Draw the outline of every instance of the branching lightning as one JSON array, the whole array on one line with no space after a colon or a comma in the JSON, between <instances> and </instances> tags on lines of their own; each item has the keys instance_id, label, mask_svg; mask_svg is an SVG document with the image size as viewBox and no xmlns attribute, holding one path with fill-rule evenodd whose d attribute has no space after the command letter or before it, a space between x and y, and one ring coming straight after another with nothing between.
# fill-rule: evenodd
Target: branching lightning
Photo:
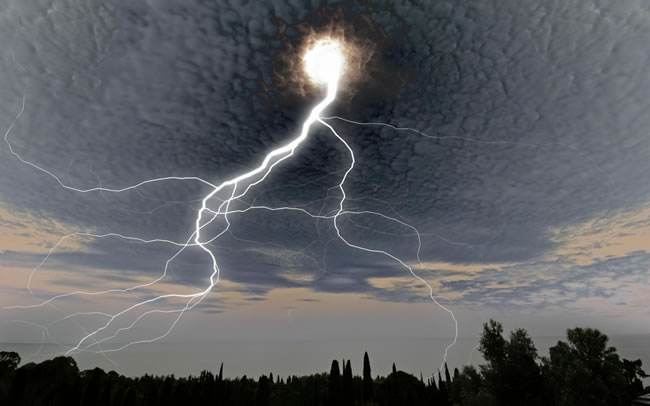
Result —
<instances>
[{"instance_id":1,"label":"branching lightning","mask_svg":"<svg viewBox=\"0 0 650 406\"><path fill-rule=\"evenodd\" d=\"M99 327L87 333L74 345L66 351L67 355L88 351L103 353L119 351L132 345L157 341L169 335L185 312L199 305L219 282L221 272L216 255L209 245L227 232L231 224L229 216L235 214L243 214L250 211L293 212L319 220L331 221L338 239L351 248L365 252L384 256L402 267L427 288L429 299L450 315L454 325L454 338L445 348L441 367L446 362L449 350L455 345L458 337L458 322L453 312L438 300L430 283L415 272L412 264L390 252L365 246L358 242L352 242L344 235L339 223L342 217L362 215L376 217L408 228L417 241L416 259L420 262L421 235L417 228L395 217L373 211L346 209L347 194L345 184L356 163L354 150L327 120L336 119L360 125L386 125L398 130L402 128L380 123L360 123L338 117L324 117L323 113L336 99L345 60L338 43L329 39L316 43L304 56L304 65L307 73L315 84L326 87L325 97L315 105L303 123L299 134L288 142L268 152L260 163L248 171L217 184L198 177L163 177L144 180L128 186L116 188L98 187L84 189L70 186L55 174L40 166L24 159L14 150L8 137L25 109L26 99L24 95L20 111L4 134L4 139L11 154L21 162L51 177L63 188L78 193L104 192L111 193L120 193L132 190L151 183L175 181L188 181L199 182L211 188L209 193L202 198L190 235L185 241L174 241L167 239L147 239L115 233L94 234L90 233L75 233L64 236L54 245L40 263L31 271L27 283L28 290L33 294L31 286L33 277L65 240L75 237L99 238L117 238L144 244L167 244L179 248L166 261L161 274L151 281L122 289L110 289L99 291L75 291L53 296L36 304L4 307L8 309L29 309L50 305L58 300L73 296L93 296L129 292L155 285L166 277L171 263L188 247L198 247L210 258L211 270L207 286L198 292L185 294L177 293L163 294L138 302L115 313L97 312L81 312L69 314L46 326L40 326L44 337L49 335L49 327L63 321L84 316L102 317L106 321ZM316 124L322 125L345 147L350 159L349 164L336 187L340 194L337 210L330 214L316 214L300 207L273 207L253 204L243 208L232 208L233 203L245 197L252 188L264 182L277 166L294 156L297 149L308 139L311 128ZM136 327L138 323L151 314L176 314L167 330L159 336L130 342L110 349L101 349L101 345ZM171 310L154 309L141 312L131 323L123 327L116 328L117 319L144 307L167 299L180 299L185 303L182 307ZM206 235L206 228L218 221L224 224L216 235ZM215 202L220 202L215 210L209 206Z\"/></svg>"}]
</instances>

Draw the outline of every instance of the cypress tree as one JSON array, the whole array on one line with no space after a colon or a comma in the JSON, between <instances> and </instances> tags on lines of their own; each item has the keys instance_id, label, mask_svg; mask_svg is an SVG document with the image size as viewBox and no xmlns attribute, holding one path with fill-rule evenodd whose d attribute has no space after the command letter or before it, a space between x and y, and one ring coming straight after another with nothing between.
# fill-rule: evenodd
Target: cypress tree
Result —
<instances>
[{"instance_id":1,"label":"cypress tree","mask_svg":"<svg viewBox=\"0 0 650 406\"><path fill-rule=\"evenodd\" d=\"M342 388L343 404L346 405L350 405L354 404L353 381L352 371L351 366L350 360L346 361L343 372Z\"/></svg>"},{"instance_id":2,"label":"cypress tree","mask_svg":"<svg viewBox=\"0 0 650 406\"><path fill-rule=\"evenodd\" d=\"M438 390L438 388L436 384L435 375L432 375L431 380L431 385L433 392L437 394Z\"/></svg>"},{"instance_id":3,"label":"cypress tree","mask_svg":"<svg viewBox=\"0 0 650 406\"><path fill-rule=\"evenodd\" d=\"M445 382L448 388L450 386L452 382L450 374L448 368L446 361L444 366L445 372Z\"/></svg>"},{"instance_id":4,"label":"cypress tree","mask_svg":"<svg viewBox=\"0 0 650 406\"><path fill-rule=\"evenodd\" d=\"M330 374L330 378L335 377L338 379L340 379L340 373L339 364L337 360L333 360L331 365Z\"/></svg>"},{"instance_id":5,"label":"cypress tree","mask_svg":"<svg viewBox=\"0 0 650 406\"><path fill-rule=\"evenodd\" d=\"M461 401L461 390L460 383L459 379L460 375L458 368L454 368L452 384L450 386L449 391L450 399L453 404L459 404Z\"/></svg>"},{"instance_id":6,"label":"cypress tree","mask_svg":"<svg viewBox=\"0 0 650 406\"><path fill-rule=\"evenodd\" d=\"M371 369L370 364L369 357L367 352L365 352L363 362L363 398L364 402L372 401L373 397L373 383L371 373Z\"/></svg>"},{"instance_id":7,"label":"cypress tree","mask_svg":"<svg viewBox=\"0 0 650 406\"><path fill-rule=\"evenodd\" d=\"M329 404L335 406L341 405L340 399L341 377L338 360L333 360L331 366L329 378Z\"/></svg>"},{"instance_id":8,"label":"cypress tree","mask_svg":"<svg viewBox=\"0 0 650 406\"><path fill-rule=\"evenodd\" d=\"M436 382L435 375L432 375L429 379L429 383L430 399L432 404L438 406L440 402L439 401L440 396Z\"/></svg>"},{"instance_id":9,"label":"cypress tree","mask_svg":"<svg viewBox=\"0 0 650 406\"><path fill-rule=\"evenodd\" d=\"M392 373L395 374L397 372L396 367L394 362L392 365Z\"/></svg>"},{"instance_id":10,"label":"cypress tree","mask_svg":"<svg viewBox=\"0 0 650 406\"><path fill-rule=\"evenodd\" d=\"M443 405L448 405L449 403L448 389L446 384L442 379L440 372L439 370L438 372L438 380L439 396L440 404Z\"/></svg>"},{"instance_id":11,"label":"cypress tree","mask_svg":"<svg viewBox=\"0 0 650 406\"><path fill-rule=\"evenodd\" d=\"M344 377L347 379L352 380L352 372L350 360L349 359L346 363L344 371Z\"/></svg>"}]
</instances>

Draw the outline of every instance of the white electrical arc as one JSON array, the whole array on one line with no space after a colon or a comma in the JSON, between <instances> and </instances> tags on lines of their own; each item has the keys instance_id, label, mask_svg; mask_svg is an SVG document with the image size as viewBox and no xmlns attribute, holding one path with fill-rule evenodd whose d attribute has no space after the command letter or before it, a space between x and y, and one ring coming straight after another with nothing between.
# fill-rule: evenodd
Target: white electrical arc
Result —
<instances>
[{"instance_id":1,"label":"white electrical arc","mask_svg":"<svg viewBox=\"0 0 650 406\"><path fill-rule=\"evenodd\" d=\"M26 98L24 94L20 111L5 132L4 139L11 154L21 162L51 177L64 189L80 193L100 192L120 193L136 189L149 183L175 181L197 181L212 188L201 201L201 206L196 215L193 231L184 243L165 239L146 239L115 233L94 234L90 233L74 233L64 236L52 247L44 258L30 273L27 286L30 292L33 277L65 239L72 237L119 238L146 244L157 243L170 244L180 248L166 261L161 275L149 282L122 289L109 289L101 291L76 291L57 295L34 305L5 306L6 309L23 309L40 307L66 297L81 295L99 295L128 292L153 285L165 278L171 262L189 247L198 247L211 258L211 270L208 286L196 293L184 294L175 293L160 295L136 303L113 314L101 312L80 312L67 315L54 323L84 315L96 315L108 319L104 324L84 336L71 348L66 351L67 355L90 349L116 337L122 332L130 330L146 316L156 313L179 313L163 334L150 339L131 341L119 347L97 351L101 353L118 351L135 344L153 342L166 337L174 328L185 312L197 306L213 289L220 282L220 270L216 256L208 246L228 231L231 224L228 215L256 210L300 212L316 219L331 220L338 238L348 247L362 251L382 255L397 263L428 288L430 300L450 315L454 325L454 338L445 348L441 369L447 359L449 350L456 344L458 337L458 322L453 312L438 301L430 283L415 273L413 266L406 261L386 251L372 248L351 242L343 235L339 225L340 218L347 215L371 215L395 222L410 229L417 238L416 258L420 263L421 236L417 228L401 220L378 212L362 210L345 210L345 203L347 196L344 186L349 174L353 171L356 161L353 149L321 115L336 99L342 68L343 60L332 60L338 51L337 44L327 41L314 47L305 57L307 69L316 69L311 74L315 83L326 85L326 95L311 111L303 123L299 134L287 143L270 151L259 165L248 171L218 184L210 182L198 177L162 177L145 180L120 188L95 187L89 188L79 188L68 185L54 173L21 157L13 148L8 136L25 110ZM305 209L297 207L250 206L243 209L230 209L230 204L245 196L253 187L265 181L275 167L293 156L297 148L307 140L312 126L317 123L325 126L346 149L350 157L350 163L337 187L341 196L335 214L323 215L313 214ZM109 329L118 318L138 308L169 298L186 299L186 303L181 309L169 310L154 309L143 312L126 327L117 328L113 334L99 339L101 333ZM201 231L219 219L223 219L225 225L219 233L204 240ZM222 190L229 193L229 197L223 198L216 211L208 206Z\"/></svg>"}]
</instances>

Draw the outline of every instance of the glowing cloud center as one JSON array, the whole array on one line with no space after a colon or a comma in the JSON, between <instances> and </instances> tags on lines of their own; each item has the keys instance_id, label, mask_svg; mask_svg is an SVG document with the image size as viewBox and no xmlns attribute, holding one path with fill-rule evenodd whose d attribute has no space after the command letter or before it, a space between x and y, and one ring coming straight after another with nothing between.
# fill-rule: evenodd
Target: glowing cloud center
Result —
<instances>
[{"instance_id":1,"label":"glowing cloud center","mask_svg":"<svg viewBox=\"0 0 650 406\"><path fill-rule=\"evenodd\" d=\"M328 84L340 77L344 67L345 59L341 47L339 43L331 40L320 40L312 48L307 51L303 58L304 66L306 72L311 80L316 84Z\"/></svg>"}]
</instances>

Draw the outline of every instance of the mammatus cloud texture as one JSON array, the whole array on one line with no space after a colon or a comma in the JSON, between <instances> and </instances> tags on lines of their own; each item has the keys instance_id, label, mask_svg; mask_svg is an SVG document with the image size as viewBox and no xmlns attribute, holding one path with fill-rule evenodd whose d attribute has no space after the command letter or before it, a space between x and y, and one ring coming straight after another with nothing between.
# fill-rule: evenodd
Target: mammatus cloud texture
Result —
<instances>
[{"instance_id":1,"label":"mammatus cloud texture","mask_svg":"<svg viewBox=\"0 0 650 406\"><path fill-rule=\"evenodd\" d=\"M481 1L256 2L175 0L137 2L57 0L25 2L16 0L0 5L0 60L1 122L7 128L26 99L25 110L9 137L16 151L76 187L123 187L154 176L197 176L218 182L260 160L265 151L293 135L315 97L290 88L287 54L298 47L308 27L318 32L334 23L374 46L365 78L351 85L330 113L362 122L384 122L417 129L424 134L329 120L356 149L358 165L349 180L349 209L381 210L416 225L423 236L421 275L432 281L443 302L457 306L491 306L503 310L533 307L601 309L587 301L602 301L620 309L644 307L636 287L646 283L650 258L648 208L650 204L650 113L647 40L650 35L650 6L645 1L533 0ZM60 235L75 231L116 232L150 238L186 239L204 186L190 182L157 184L124 194L77 194L61 189L52 179L17 161L5 148L0 149L0 181L3 290L16 292ZM349 293L389 302L423 301L428 298L403 270L381 257L355 252L336 241L331 225L296 214L254 212L233 218L232 232L215 244L223 268L224 296L204 307L205 312L222 312L230 292L240 300L260 301L277 288L301 288L313 293ZM55 251L40 274L39 298L65 290L143 280L158 274L171 249L158 245L145 246L113 239L72 239ZM336 186L348 159L343 149L322 130L247 201L267 205L295 204L323 214L335 209ZM342 227L350 239L389 249L416 264L415 236L407 229L364 216L343 219ZM190 251L174 264L168 283L190 287L205 283L210 264L198 251Z\"/></svg>"}]
</instances>

